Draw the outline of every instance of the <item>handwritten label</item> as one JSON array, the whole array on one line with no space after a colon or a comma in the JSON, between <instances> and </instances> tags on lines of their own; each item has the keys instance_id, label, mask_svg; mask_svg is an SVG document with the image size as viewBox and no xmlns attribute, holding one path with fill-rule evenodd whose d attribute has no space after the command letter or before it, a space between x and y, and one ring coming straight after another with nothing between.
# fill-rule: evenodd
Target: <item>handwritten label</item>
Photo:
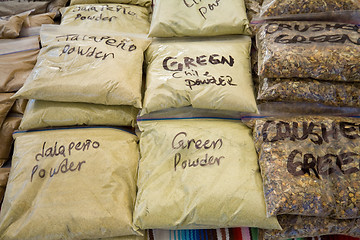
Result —
<instances>
[{"instance_id":1,"label":"handwritten label","mask_svg":"<svg viewBox=\"0 0 360 240\"><path fill-rule=\"evenodd\" d=\"M120 40L114 38L110 36L99 36L87 35L71 34L67 34L65 35L55 36L58 41L58 42L63 41L74 41L72 42L81 41L92 41L96 43L102 43L108 46L109 46L126 51L131 52L137 49L136 45L135 45L131 39L124 38Z\"/></svg>"},{"instance_id":2,"label":"handwritten label","mask_svg":"<svg viewBox=\"0 0 360 240\"><path fill-rule=\"evenodd\" d=\"M98 6L90 5L89 6L85 5L76 6L72 11L73 12L98 12L107 11L125 14L125 15L136 16L136 13L128 9L130 9L131 8L123 5L120 5L110 6L106 4L107 5L102 5Z\"/></svg>"},{"instance_id":3,"label":"handwritten label","mask_svg":"<svg viewBox=\"0 0 360 240\"><path fill-rule=\"evenodd\" d=\"M228 58L221 56L217 54L212 54L210 55L202 55L194 57L183 57L179 62L177 57L171 57L171 56L164 58L163 63L163 68L168 71L173 72L172 75L173 78L179 78L184 79L185 85L191 89L192 91L194 86L205 85L228 86L237 86L230 75L225 75L216 76L212 75L208 70L203 73L199 73L199 70L194 70L197 68L202 66L211 65L227 65L232 68L234 64L234 59L230 54Z\"/></svg>"},{"instance_id":4,"label":"handwritten label","mask_svg":"<svg viewBox=\"0 0 360 240\"><path fill-rule=\"evenodd\" d=\"M70 159L71 155L75 152L83 152L88 151L93 149L97 149L101 146L99 142L88 139L83 142L71 142L65 145L58 145L58 141L49 146L47 142L44 142L41 149L39 153L36 154L34 158L37 163L32 169L30 179L30 183L37 177L42 179L46 177L52 178L58 174L64 174L68 172L72 172L81 171L82 167L87 161L71 161ZM59 156L62 160L55 166L48 169L41 168L39 165L48 158L55 158Z\"/></svg>"},{"instance_id":5,"label":"handwritten label","mask_svg":"<svg viewBox=\"0 0 360 240\"><path fill-rule=\"evenodd\" d=\"M343 138L350 140L355 140L360 138L360 124L342 121L338 122L332 122L331 127L323 123L305 122L290 122L268 120L264 124L261 131L261 135L265 143L271 143L289 140L294 142L297 141L304 141L308 139L315 145L332 144L336 144ZM360 171L360 156L358 153L350 151L341 151L337 154L331 153L318 154L321 150L315 153L303 152L298 149L292 150L287 159L287 171L294 176L301 176L307 174L309 175L314 174L318 179L321 176L326 176L334 173L347 175L358 172Z\"/></svg>"},{"instance_id":6,"label":"handwritten label","mask_svg":"<svg viewBox=\"0 0 360 240\"><path fill-rule=\"evenodd\" d=\"M216 140L212 140L208 139L204 140L200 139L187 138L188 134L185 132L178 132L174 137L172 141L172 149L176 150L181 149L187 149L194 148L198 150L219 149L223 148L223 140L220 138ZM194 167L203 167L217 164L218 167L221 163L220 161L226 157L223 156L217 156L209 155L207 152L204 157L199 157L194 160L188 159L184 160L181 153L177 152L174 157L174 171L180 168L184 169Z\"/></svg>"},{"instance_id":7,"label":"handwritten label","mask_svg":"<svg viewBox=\"0 0 360 240\"><path fill-rule=\"evenodd\" d=\"M207 20L206 15L208 12L209 11L214 11L220 4L221 0L215 0L214 2L206 4L207 5L198 8L198 11L203 18ZM202 0L183 0L184 5L189 8L191 8L200 4L201 4Z\"/></svg>"},{"instance_id":8,"label":"handwritten label","mask_svg":"<svg viewBox=\"0 0 360 240\"><path fill-rule=\"evenodd\" d=\"M265 30L266 34L270 34L281 33L275 37L274 42L282 44L295 44L300 43L305 44L318 43L322 43L326 42L331 43L338 43L342 44L349 43L357 45L360 45L360 37L355 37L357 36L347 34L347 32L352 33L360 33L360 26L353 24L333 23L335 24L322 24L318 23L314 24L298 24L276 23L270 23L266 25ZM320 35L315 35L317 33Z\"/></svg>"}]
</instances>

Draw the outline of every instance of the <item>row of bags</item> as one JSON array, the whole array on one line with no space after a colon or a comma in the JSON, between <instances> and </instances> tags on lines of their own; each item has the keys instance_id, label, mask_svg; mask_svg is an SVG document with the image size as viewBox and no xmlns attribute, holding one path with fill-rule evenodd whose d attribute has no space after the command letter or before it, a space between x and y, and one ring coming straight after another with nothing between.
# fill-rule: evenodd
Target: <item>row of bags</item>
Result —
<instances>
[{"instance_id":1,"label":"row of bags","mask_svg":"<svg viewBox=\"0 0 360 240\"><path fill-rule=\"evenodd\" d=\"M246 121L253 131L237 119L194 118L184 119L139 119L138 123L141 133L139 147L137 135L111 127L91 127L25 131L14 133L15 144L12 167L0 217L0 233L3 239L21 239L25 237L89 239L138 234L138 229L193 229L247 226L278 230L266 230L267 238L286 237L305 237L311 234L344 234L359 237L358 218L360 214L359 177L359 120L355 118L337 117L306 116L283 118L251 118ZM53 228L38 228L46 215L47 221Z\"/></svg>"}]
</instances>

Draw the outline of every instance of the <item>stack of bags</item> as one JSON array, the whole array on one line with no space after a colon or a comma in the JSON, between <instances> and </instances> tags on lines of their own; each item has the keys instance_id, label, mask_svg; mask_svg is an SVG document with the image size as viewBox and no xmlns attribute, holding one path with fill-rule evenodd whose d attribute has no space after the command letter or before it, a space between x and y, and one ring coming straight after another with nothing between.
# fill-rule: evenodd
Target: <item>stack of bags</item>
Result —
<instances>
[{"instance_id":1,"label":"stack of bags","mask_svg":"<svg viewBox=\"0 0 360 240\"><path fill-rule=\"evenodd\" d=\"M359 41L360 37L359 18L360 2L351 0L341 1L312 1L264 0L260 13L263 23L259 26L256 37L259 54L258 63L258 70L260 85L257 99L263 104L265 110L271 109L271 117L249 118L249 125L253 127L253 135L259 157L259 161L264 187L267 216L277 216L283 230L267 230L263 232L265 239L274 239L308 237L332 234L339 234L360 237L360 182L359 148L360 144L359 119L347 116L351 114L359 117L360 97L360 48Z\"/></svg>"},{"instance_id":2,"label":"stack of bags","mask_svg":"<svg viewBox=\"0 0 360 240\"><path fill-rule=\"evenodd\" d=\"M129 2L133 4L109 3L102 4L97 1L72 1L69 7L61 9L62 16L60 25L43 25L40 31L41 49L34 69L28 77L23 87L15 94L13 98L30 99L20 126L21 131L14 133L15 142L11 173L1 213L0 234L2 239L99 239L114 237L123 237L131 239L143 238L143 232L133 225L132 216L136 193L136 183L139 154L137 137L132 131L138 111L142 106L142 69L144 52L150 42L146 37L150 25L148 8L150 0ZM88 125L83 128L76 125ZM47 224L43 225L44 217Z\"/></svg>"},{"instance_id":3,"label":"stack of bags","mask_svg":"<svg viewBox=\"0 0 360 240\"><path fill-rule=\"evenodd\" d=\"M1 181L0 185L2 189L5 187L7 178L9 171L9 164L4 165L10 157L13 139L12 134L19 126L27 101L25 100L16 100L12 97L16 91L20 89L36 63L37 56L40 50L39 39L39 30L41 25L54 23L53 19L58 14L58 10L61 6L65 6L66 1L19 1L1 1L0 4L0 101L0 168L0 178L5 181ZM0 202L3 196L3 191L0 192Z\"/></svg>"}]
</instances>

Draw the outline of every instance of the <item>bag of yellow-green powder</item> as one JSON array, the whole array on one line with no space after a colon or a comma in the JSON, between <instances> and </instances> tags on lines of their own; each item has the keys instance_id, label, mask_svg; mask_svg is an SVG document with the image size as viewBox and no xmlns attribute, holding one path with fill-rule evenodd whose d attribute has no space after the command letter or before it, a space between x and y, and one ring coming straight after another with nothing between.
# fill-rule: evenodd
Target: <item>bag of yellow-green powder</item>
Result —
<instances>
[{"instance_id":1,"label":"bag of yellow-green powder","mask_svg":"<svg viewBox=\"0 0 360 240\"><path fill-rule=\"evenodd\" d=\"M10 168L0 168L0 203L2 202L4 195L6 187L8 181L9 171L10 173Z\"/></svg>"},{"instance_id":2,"label":"bag of yellow-green powder","mask_svg":"<svg viewBox=\"0 0 360 240\"><path fill-rule=\"evenodd\" d=\"M11 170L0 217L0 239L89 239L133 235L140 234L132 223L132 216L136 193L136 181L139 153L136 135L124 131L119 129L102 127L103 128L87 128L59 129L43 131L18 132L14 134L15 144Z\"/></svg>"},{"instance_id":3,"label":"bag of yellow-green powder","mask_svg":"<svg viewBox=\"0 0 360 240\"><path fill-rule=\"evenodd\" d=\"M247 18L244 0L232 0L222 1L218 0L210 1L201 1L185 0L181 1L177 0L157 0L154 5L154 11L150 29L149 36L154 37L194 36L211 36L235 34L243 34L250 35L251 33L249 26L249 22Z\"/></svg>"},{"instance_id":4,"label":"bag of yellow-green powder","mask_svg":"<svg viewBox=\"0 0 360 240\"><path fill-rule=\"evenodd\" d=\"M80 4L61 9L62 16L61 25L72 26L87 29L94 29L96 28L109 31L148 34L150 25L148 8L139 6L123 4Z\"/></svg>"},{"instance_id":5,"label":"bag of yellow-green powder","mask_svg":"<svg viewBox=\"0 0 360 240\"><path fill-rule=\"evenodd\" d=\"M150 41L143 36L136 36L119 35L116 33L104 33L98 30L96 34L82 31L77 28L73 28L50 25L43 25L41 29L41 42L43 47L39 54L36 65L22 88L13 96L17 98L35 99L42 100L66 102L83 102L110 105L131 105L138 108L141 108L141 97L143 54Z\"/></svg>"},{"instance_id":6,"label":"bag of yellow-green powder","mask_svg":"<svg viewBox=\"0 0 360 240\"><path fill-rule=\"evenodd\" d=\"M261 177L257 161L257 156L250 129L239 121L220 119L196 119L150 120L143 119L137 123L141 131L140 144L141 159L139 163L138 190L134 214L134 224L142 229L172 229L211 228L245 226L275 229L281 229L275 217L267 218Z\"/></svg>"},{"instance_id":7,"label":"bag of yellow-green powder","mask_svg":"<svg viewBox=\"0 0 360 240\"><path fill-rule=\"evenodd\" d=\"M102 125L125 126L134 126L135 124L138 109L131 106L114 106L97 104L83 103L73 103L55 102L36 100L30 100L28 104L20 126L20 130L25 130L38 128L62 126L85 125Z\"/></svg>"},{"instance_id":8,"label":"bag of yellow-green powder","mask_svg":"<svg viewBox=\"0 0 360 240\"><path fill-rule=\"evenodd\" d=\"M109 3L126 4L130 4L143 6L150 7L152 2L151 0L71 0L70 3L70 5L83 4L89 4L102 3L100 4Z\"/></svg>"},{"instance_id":9,"label":"bag of yellow-green powder","mask_svg":"<svg viewBox=\"0 0 360 240\"><path fill-rule=\"evenodd\" d=\"M250 54L251 42L251 38L247 36L225 36L227 37L204 38L162 39L154 40L146 52L147 73L146 78L146 89L144 98L142 115L148 113L169 108L177 108L187 106L191 106L195 108L237 111L242 112L257 112L257 108L255 98L251 73Z\"/></svg>"},{"instance_id":10,"label":"bag of yellow-green powder","mask_svg":"<svg viewBox=\"0 0 360 240\"><path fill-rule=\"evenodd\" d=\"M15 101L14 99L10 99L13 94L14 93L0 93L0 128L8 113L12 107Z\"/></svg>"}]
</instances>

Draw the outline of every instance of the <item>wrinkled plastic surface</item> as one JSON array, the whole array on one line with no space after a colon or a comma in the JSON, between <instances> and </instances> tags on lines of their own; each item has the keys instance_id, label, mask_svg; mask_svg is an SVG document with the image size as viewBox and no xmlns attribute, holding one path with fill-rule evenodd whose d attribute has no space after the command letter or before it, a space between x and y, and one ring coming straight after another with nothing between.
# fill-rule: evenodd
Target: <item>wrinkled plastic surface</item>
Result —
<instances>
[{"instance_id":1,"label":"wrinkled plastic surface","mask_svg":"<svg viewBox=\"0 0 360 240\"><path fill-rule=\"evenodd\" d=\"M23 27L27 28L32 27L38 27L42 25L43 24L53 24L54 22L55 13L43 13L45 14L40 14L28 16L24 22Z\"/></svg>"},{"instance_id":2,"label":"wrinkled plastic surface","mask_svg":"<svg viewBox=\"0 0 360 240\"><path fill-rule=\"evenodd\" d=\"M259 52L259 68L258 75L263 78L310 78L322 80L345 81L360 81L360 53L359 36L360 28L355 24L339 23L317 22L302 22L290 21L278 22L277 21L264 23L257 34L257 44Z\"/></svg>"},{"instance_id":3,"label":"wrinkled plastic surface","mask_svg":"<svg viewBox=\"0 0 360 240\"><path fill-rule=\"evenodd\" d=\"M357 0L341 0L343 1L335 0L310 0L312 1L306 0L295 0L297 1L289 0L264 0L261 8L260 17L268 17L285 15L292 14L314 13L329 12L339 11L346 10L360 10L360 2Z\"/></svg>"},{"instance_id":4,"label":"wrinkled plastic surface","mask_svg":"<svg viewBox=\"0 0 360 240\"><path fill-rule=\"evenodd\" d=\"M104 31L110 31L131 33L148 34L150 26L149 15L148 8L134 5L118 4L80 4L67 7L61 10L62 16L61 25L66 26L72 26L87 29L101 29Z\"/></svg>"},{"instance_id":5,"label":"wrinkled plastic surface","mask_svg":"<svg viewBox=\"0 0 360 240\"><path fill-rule=\"evenodd\" d=\"M43 25L41 33L42 48L39 54L36 65L24 85L14 96L18 98L37 99L41 100L67 102L84 102L111 105L131 105L138 108L141 108L141 94L142 76L143 54L149 43L149 39L117 35L103 34L99 32L95 34L83 33L78 29L64 27L52 25Z\"/></svg>"},{"instance_id":6,"label":"wrinkled plastic surface","mask_svg":"<svg viewBox=\"0 0 360 240\"><path fill-rule=\"evenodd\" d=\"M0 126L1 126L6 117L8 113L12 107L15 101L14 99L10 99L13 94L14 93L0 93Z\"/></svg>"},{"instance_id":7,"label":"wrinkled plastic surface","mask_svg":"<svg viewBox=\"0 0 360 240\"><path fill-rule=\"evenodd\" d=\"M191 229L248 226L280 229L275 217L270 218L266 217L261 178L257 161L257 157L251 135L251 130L239 121L208 119L190 119L180 120L138 121L141 132L140 142L141 156L139 165L138 188L137 198L134 213L134 224L143 229Z\"/></svg>"},{"instance_id":8,"label":"wrinkled plastic surface","mask_svg":"<svg viewBox=\"0 0 360 240\"><path fill-rule=\"evenodd\" d=\"M36 63L37 57L40 50L39 41L38 37L28 37L24 38L3 40L0 43L0 92L11 92L19 90L23 85L26 79L34 67Z\"/></svg>"},{"instance_id":9,"label":"wrinkled plastic surface","mask_svg":"<svg viewBox=\"0 0 360 240\"><path fill-rule=\"evenodd\" d=\"M0 168L0 202L2 202L4 195L6 187L8 181L9 171L10 173L10 168Z\"/></svg>"},{"instance_id":10,"label":"wrinkled plastic surface","mask_svg":"<svg viewBox=\"0 0 360 240\"><path fill-rule=\"evenodd\" d=\"M0 233L1 239L81 239L101 238L117 236L138 234L132 223L133 206L135 201L137 168L139 153L136 136L118 129L110 128L82 128L78 129L63 129L43 131L21 132L14 134L15 144L11 170L0 217Z\"/></svg>"},{"instance_id":11,"label":"wrinkled plastic surface","mask_svg":"<svg viewBox=\"0 0 360 240\"><path fill-rule=\"evenodd\" d=\"M311 216L328 217L343 219L360 218L360 171L359 164L360 146L359 119L346 117L295 116L293 117L284 117L256 119L253 134L259 156L259 161L263 182L267 212L268 216L284 214L291 214Z\"/></svg>"},{"instance_id":12,"label":"wrinkled plastic surface","mask_svg":"<svg viewBox=\"0 0 360 240\"><path fill-rule=\"evenodd\" d=\"M28 102L28 100L26 99L17 99L14 103L14 104L10 110L11 113L24 114L26 106Z\"/></svg>"},{"instance_id":13,"label":"wrinkled plastic surface","mask_svg":"<svg viewBox=\"0 0 360 240\"><path fill-rule=\"evenodd\" d=\"M244 0L235 0L221 1L217 0L211 1L194 1L186 0L182 1L176 0L157 0L154 5L154 11L150 29L149 36L154 37L166 37L199 36L211 36L237 34L242 34L251 35L245 7Z\"/></svg>"},{"instance_id":14,"label":"wrinkled plastic surface","mask_svg":"<svg viewBox=\"0 0 360 240\"><path fill-rule=\"evenodd\" d=\"M266 79L261 79L257 99L261 101L273 101L296 102L305 102L326 104L327 105L341 107L360 107L360 83L350 82L352 83L342 82L319 81L311 79L272 79L264 78Z\"/></svg>"},{"instance_id":15,"label":"wrinkled plastic surface","mask_svg":"<svg viewBox=\"0 0 360 240\"><path fill-rule=\"evenodd\" d=\"M13 141L12 135L15 130L17 130L21 120L21 117L7 117L1 126L0 131L0 137L1 141L0 148L0 167L10 158L10 154Z\"/></svg>"},{"instance_id":16,"label":"wrinkled plastic surface","mask_svg":"<svg viewBox=\"0 0 360 240\"><path fill-rule=\"evenodd\" d=\"M102 125L125 126L134 126L135 124L138 109L130 106L116 106L82 103L73 103L51 102L36 100L30 100L28 104L19 129L25 130L38 128L62 126L87 125Z\"/></svg>"},{"instance_id":17,"label":"wrinkled plastic surface","mask_svg":"<svg viewBox=\"0 0 360 240\"><path fill-rule=\"evenodd\" d=\"M30 11L22 13L21 13L17 15L8 16L4 17L0 17L0 39L7 38L15 38L19 36L19 34L24 22L30 13Z\"/></svg>"},{"instance_id":18,"label":"wrinkled plastic surface","mask_svg":"<svg viewBox=\"0 0 360 240\"><path fill-rule=\"evenodd\" d=\"M188 38L172 40L154 40L146 52L147 73L146 78L146 88L143 105L142 115L148 113L169 108L177 108L187 106L191 106L197 108L238 111L245 112L257 112L251 73L250 56L251 39L247 36L236 36L228 37L206 38Z\"/></svg>"},{"instance_id":19,"label":"wrinkled plastic surface","mask_svg":"<svg viewBox=\"0 0 360 240\"><path fill-rule=\"evenodd\" d=\"M33 10L31 14L39 14L46 13L47 11L47 7L49 3L52 0L44 0L36 1L38 0L27 1L11 0L7 0L5 1L1 1L0 4L0 16L7 16L14 15L31 10Z\"/></svg>"},{"instance_id":20,"label":"wrinkled plastic surface","mask_svg":"<svg viewBox=\"0 0 360 240\"><path fill-rule=\"evenodd\" d=\"M352 219L344 220L327 218L311 217L292 215L282 215L278 217L279 222L283 229L284 230L264 230L264 239L267 240L290 239L294 238L315 237L325 235L333 235L337 234L350 236L360 238L360 219Z\"/></svg>"},{"instance_id":21,"label":"wrinkled plastic surface","mask_svg":"<svg viewBox=\"0 0 360 240\"><path fill-rule=\"evenodd\" d=\"M109 3L128 4L138 5L143 6L150 7L152 3L152 1L150 0L71 0L70 3L70 5L83 4L98 4Z\"/></svg>"}]
</instances>

